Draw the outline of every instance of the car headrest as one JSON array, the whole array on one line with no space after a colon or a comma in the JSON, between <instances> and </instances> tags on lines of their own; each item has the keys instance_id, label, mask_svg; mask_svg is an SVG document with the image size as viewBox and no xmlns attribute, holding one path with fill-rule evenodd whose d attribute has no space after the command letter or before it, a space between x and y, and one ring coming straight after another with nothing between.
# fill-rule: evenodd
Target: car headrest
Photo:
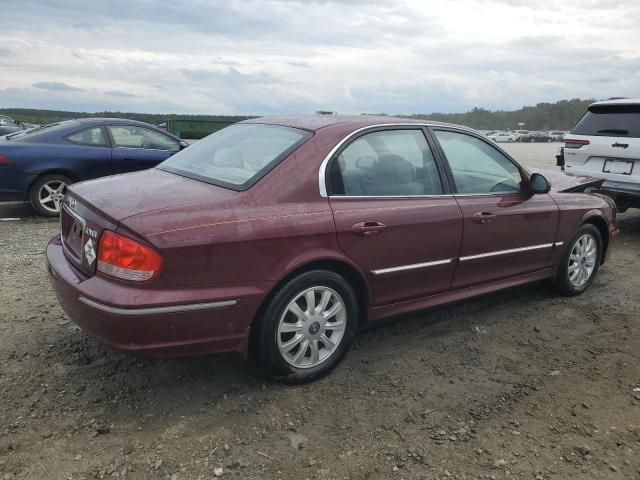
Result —
<instances>
[{"instance_id":1,"label":"car headrest","mask_svg":"<svg viewBox=\"0 0 640 480\"><path fill-rule=\"evenodd\" d=\"M392 183L407 183L414 182L416 177L415 168L410 162L397 155L390 154L380 156L374 167L375 175L379 178Z\"/></svg>"}]
</instances>

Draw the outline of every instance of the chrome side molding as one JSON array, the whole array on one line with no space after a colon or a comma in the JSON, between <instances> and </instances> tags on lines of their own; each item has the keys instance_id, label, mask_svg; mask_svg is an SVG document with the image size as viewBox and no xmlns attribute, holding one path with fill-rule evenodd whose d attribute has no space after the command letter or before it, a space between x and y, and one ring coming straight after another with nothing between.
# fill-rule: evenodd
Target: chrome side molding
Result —
<instances>
[{"instance_id":1,"label":"chrome side molding","mask_svg":"<svg viewBox=\"0 0 640 480\"><path fill-rule=\"evenodd\" d=\"M122 308L105 305L82 296L77 299L86 305L109 314L126 316L149 315L175 313L181 313L202 310L222 308L236 305L239 300L232 300L204 303L198 303L182 305L176 305L159 307L137 308Z\"/></svg>"}]
</instances>

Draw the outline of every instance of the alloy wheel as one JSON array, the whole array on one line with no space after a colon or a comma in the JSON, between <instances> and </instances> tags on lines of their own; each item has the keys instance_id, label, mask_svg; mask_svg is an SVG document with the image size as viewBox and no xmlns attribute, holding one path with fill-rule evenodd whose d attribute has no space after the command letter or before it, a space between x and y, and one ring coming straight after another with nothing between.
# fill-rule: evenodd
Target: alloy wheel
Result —
<instances>
[{"instance_id":1,"label":"alloy wheel","mask_svg":"<svg viewBox=\"0 0 640 480\"><path fill-rule=\"evenodd\" d=\"M596 265L598 254L598 245L594 236L590 233L586 233L579 237L575 243L569 256L569 262L568 269L569 281L573 287L579 288L586 284L593 274Z\"/></svg>"},{"instance_id":2,"label":"alloy wheel","mask_svg":"<svg viewBox=\"0 0 640 480\"><path fill-rule=\"evenodd\" d=\"M41 206L46 210L52 213L59 213L61 204L66 192L67 185L65 182L58 180L51 180L41 186L38 192L38 200Z\"/></svg>"},{"instance_id":3,"label":"alloy wheel","mask_svg":"<svg viewBox=\"0 0 640 480\"><path fill-rule=\"evenodd\" d=\"M276 336L279 351L285 361L296 368L312 368L324 363L337 349L344 337L347 318L347 313L344 300L335 290L324 286L315 286L298 293L285 309L279 321Z\"/></svg>"}]
</instances>

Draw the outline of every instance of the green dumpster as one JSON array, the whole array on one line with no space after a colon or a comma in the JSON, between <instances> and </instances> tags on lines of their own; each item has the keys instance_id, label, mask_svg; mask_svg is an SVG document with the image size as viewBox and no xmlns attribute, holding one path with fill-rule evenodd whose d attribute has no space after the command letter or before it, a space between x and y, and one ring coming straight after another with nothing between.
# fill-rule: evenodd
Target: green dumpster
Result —
<instances>
[{"instance_id":1,"label":"green dumpster","mask_svg":"<svg viewBox=\"0 0 640 480\"><path fill-rule=\"evenodd\" d=\"M230 121L207 120L172 119L168 119L167 128L169 132L184 139L201 139L212 133L213 133L234 123Z\"/></svg>"}]
</instances>

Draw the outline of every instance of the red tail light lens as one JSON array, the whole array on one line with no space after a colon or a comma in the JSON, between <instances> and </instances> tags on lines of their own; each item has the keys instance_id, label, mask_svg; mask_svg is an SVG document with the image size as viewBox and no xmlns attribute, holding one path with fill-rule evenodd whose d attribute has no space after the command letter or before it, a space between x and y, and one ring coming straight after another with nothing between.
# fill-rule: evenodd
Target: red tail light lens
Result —
<instances>
[{"instance_id":1,"label":"red tail light lens","mask_svg":"<svg viewBox=\"0 0 640 480\"><path fill-rule=\"evenodd\" d=\"M111 231L105 230L101 235L99 240L97 270L108 275L125 280L136 281L146 281L155 278L159 273L163 263L162 257L154 250L128 238Z\"/></svg>"},{"instance_id":2,"label":"red tail light lens","mask_svg":"<svg viewBox=\"0 0 640 480\"><path fill-rule=\"evenodd\" d=\"M11 161L5 156L0 154L0 166L9 166L11 165Z\"/></svg>"},{"instance_id":3,"label":"red tail light lens","mask_svg":"<svg viewBox=\"0 0 640 480\"><path fill-rule=\"evenodd\" d=\"M587 140L578 140L568 139L566 140L565 141L565 148L574 148L572 149L580 148L585 145L589 145L591 141Z\"/></svg>"}]
</instances>

